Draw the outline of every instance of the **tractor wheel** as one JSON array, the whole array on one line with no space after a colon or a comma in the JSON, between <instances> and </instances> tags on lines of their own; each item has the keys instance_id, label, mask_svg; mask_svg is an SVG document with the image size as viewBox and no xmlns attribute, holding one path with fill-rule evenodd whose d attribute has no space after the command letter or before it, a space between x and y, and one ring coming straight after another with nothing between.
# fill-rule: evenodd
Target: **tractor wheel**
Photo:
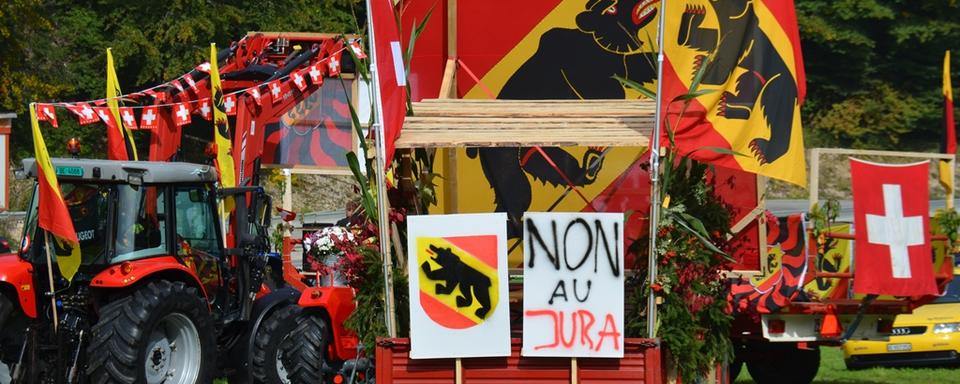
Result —
<instances>
[{"instance_id":1,"label":"tractor wheel","mask_svg":"<svg viewBox=\"0 0 960 384\"><path fill-rule=\"evenodd\" d=\"M290 363L288 371L291 382L300 383L324 383L324 369L327 346L330 341L330 330L327 322L320 314L310 313L303 313L298 319L297 325L293 332L293 342L291 348L285 352Z\"/></svg>"},{"instance_id":2,"label":"tractor wheel","mask_svg":"<svg viewBox=\"0 0 960 384\"><path fill-rule=\"evenodd\" d=\"M128 295L115 300L102 307L99 312L99 321L94 325L87 352L88 360L87 372L92 383L183 384L212 382L215 365L216 342L213 322L206 304L195 288L189 287L183 283L159 280L151 282Z\"/></svg>"},{"instance_id":3,"label":"tractor wheel","mask_svg":"<svg viewBox=\"0 0 960 384\"><path fill-rule=\"evenodd\" d=\"M289 370L292 366L286 354L293 346L293 338L298 337L293 333L297 326L298 317L302 314L302 309L295 304L282 306L267 316L262 325L257 331L254 340L254 348L252 352L252 374L256 383L271 384L288 384L293 382L289 377Z\"/></svg>"},{"instance_id":4,"label":"tractor wheel","mask_svg":"<svg viewBox=\"0 0 960 384\"><path fill-rule=\"evenodd\" d=\"M820 348L808 349L798 349L795 343L777 343L765 342L756 344L759 348L758 352L762 354L764 358L747 361L747 369L754 381L759 384L775 383L784 384L810 384L814 379L818 371L820 362Z\"/></svg>"}]
</instances>

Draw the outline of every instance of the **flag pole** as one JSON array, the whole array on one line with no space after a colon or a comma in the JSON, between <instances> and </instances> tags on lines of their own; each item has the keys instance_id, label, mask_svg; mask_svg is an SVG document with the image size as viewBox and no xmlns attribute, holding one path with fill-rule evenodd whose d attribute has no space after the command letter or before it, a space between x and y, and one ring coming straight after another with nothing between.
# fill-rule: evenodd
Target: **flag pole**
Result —
<instances>
[{"instance_id":1,"label":"flag pole","mask_svg":"<svg viewBox=\"0 0 960 384\"><path fill-rule=\"evenodd\" d=\"M385 145L384 140L382 102L380 92L380 83L377 68L377 53L374 33L371 0L366 0L368 30L370 64L369 68L373 84L371 91L374 101L373 105L374 123L372 127L375 131L376 153L376 173L379 238L380 250L383 257L383 268L385 296L385 320L389 337L393 338L397 335L394 317L394 295L392 281L392 261L390 251L390 244L388 210L389 210L385 180L385 175L387 164L385 164Z\"/></svg>"},{"instance_id":2,"label":"flag pole","mask_svg":"<svg viewBox=\"0 0 960 384\"><path fill-rule=\"evenodd\" d=\"M654 119L655 123L650 148L650 177L651 181L650 198L650 228L648 236L649 240L648 259L648 269L647 288L648 292L647 309L647 336L651 338L655 337L657 318L656 298L651 286L655 281L658 274L657 269L657 233L661 206L659 178L660 164L660 144L662 120L662 102L664 51L664 30L666 7L667 0L661 0L660 5L658 27L658 54L657 58L658 68L656 102L656 106Z\"/></svg>"},{"instance_id":3,"label":"flag pole","mask_svg":"<svg viewBox=\"0 0 960 384\"><path fill-rule=\"evenodd\" d=\"M47 272L49 284L53 325L54 332L57 332L58 328L58 315L56 303L56 290L54 285L53 268L51 250L53 244L50 240L49 231L44 230L44 245L48 270Z\"/></svg>"}]
</instances>

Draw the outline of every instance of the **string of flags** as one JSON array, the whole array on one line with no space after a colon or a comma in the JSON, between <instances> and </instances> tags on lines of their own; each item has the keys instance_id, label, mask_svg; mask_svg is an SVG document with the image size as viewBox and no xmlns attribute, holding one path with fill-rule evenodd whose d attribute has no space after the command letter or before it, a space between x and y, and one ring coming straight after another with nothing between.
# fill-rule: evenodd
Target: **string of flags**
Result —
<instances>
[{"instance_id":1,"label":"string of flags","mask_svg":"<svg viewBox=\"0 0 960 384\"><path fill-rule=\"evenodd\" d=\"M151 130L160 128L161 114L169 113L173 123L178 127L191 124L194 115L199 115L203 120L211 121L213 117L211 97L190 98L189 91L196 95L202 94L192 71L171 81L137 92L118 96L113 99L122 100L140 100L147 97L152 99L152 104L119 107L120 118L129 129ZM354 40L345 47L342 40L327 48L327 56L313 61L311 65L293 71L287 75L270 81L224 94L224 112L229 116L236 116L238 108L238 97L247 93L257 106L262 106L266 99L273 104L281 102L285 93L283 88L295 88L302 92L311 84L319 87L323 85L325 76L338 77L341 71L341 54L349 48L358 59L367 58L358 40ZM47 122L56 128L60 127L57 120L56 108L61 107L71 112L77 119L80 125L87 125L101 122L111 129L116 129L117 123L107 105L108 98L94 100L70 102L37 103L37 120ZM209 74L210 64L206 62L195 67L196 71ZM162 89L177 89L178 100L171 100L170 94ZM134 111L140 109L139 120Z\"/></svg>"}]
</instances>

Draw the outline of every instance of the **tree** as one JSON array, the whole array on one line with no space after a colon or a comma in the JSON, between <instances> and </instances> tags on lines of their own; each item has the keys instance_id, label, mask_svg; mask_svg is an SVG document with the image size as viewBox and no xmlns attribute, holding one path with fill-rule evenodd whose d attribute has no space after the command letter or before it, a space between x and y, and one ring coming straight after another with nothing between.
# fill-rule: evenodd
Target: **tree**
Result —
<instances>
[{"instance_id":1,"label":"tree","mask_svg":"<svg viewBox=\"0 0 960 384\"><path fill-rule=\"evenodd\" d=\"M796 0L796 5L808 82L807 102L804 106L804 126L811 145L851 146L861 148L905 148L919 150L935 149L943 133L941 90L942 59L945 49L960 49L960 3L954 0L922 1L894 0ZM952 67L957 68L958 59L954 59Z\"/></svg>"}]
</instances>

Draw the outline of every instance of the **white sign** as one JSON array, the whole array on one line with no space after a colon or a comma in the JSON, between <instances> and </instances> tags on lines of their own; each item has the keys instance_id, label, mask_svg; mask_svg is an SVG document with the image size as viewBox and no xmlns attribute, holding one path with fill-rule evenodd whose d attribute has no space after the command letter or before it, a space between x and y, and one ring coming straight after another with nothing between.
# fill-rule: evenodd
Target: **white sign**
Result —
<instances>
[{"instance_id":1,"label":"white sign","mask_svg":"<svg viewBox=\"0 0 960 384\"><path fill-rule=\"evenodd\" d=\"M408 247L411 359L509 356L511 351L509 311L506 236L507 217L505 213L491 214L472 214L408 216Z\"/></svg>"},{"instance_id":2,"label":"white sign","mask_svg":"<svg viewBox=\"0 0 960 384\"><path fill-rule=\"evenodd\" d=\"M522 356L583 357L611 357L622 358L624 354L624 254L623 213L526 213L524 217L524 234L523 337Z\"/></svg>"}]
</instances>

